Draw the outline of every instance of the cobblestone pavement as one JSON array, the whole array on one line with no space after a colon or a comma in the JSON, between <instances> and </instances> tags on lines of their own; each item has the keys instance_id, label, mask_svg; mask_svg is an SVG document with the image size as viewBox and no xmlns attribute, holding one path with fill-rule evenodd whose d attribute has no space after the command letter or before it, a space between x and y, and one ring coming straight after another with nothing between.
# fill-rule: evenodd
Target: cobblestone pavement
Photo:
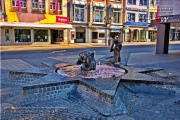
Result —
<instances>
[{"instance_id":1,"label":"cobblestone pavement","mask_svg":"<svg viewBox=\"0 0 180 120\"><path fill-rule=\"evenodd\" d=\"M60 81L65 79L56 77L58 76L51 77L52 72L51 68L38 68L24 61L17 59L8 59L6 60L1 60L1 108L2 106L1 113L4 113L5 108L11 108L8 115L1 114L2 119L15 119L19 120L25 118L30 120L33 119L38 119L42 120L47 119L72 120L145 120L160 120L158 119L167 120L180 120L180 106L174 101L180 98L180 88L178 82L180 81L179 70L178 70L180 62L178 61L173 62L167 61L172 65L163 63L155 64L144 65L134 66L122 66L130 72L121 78L120 83L113 100L113 104L111 105L96 98L96 94L90 90L78 84L64 85L63 86L59 93L55 93L59 91L46 92L52 94L52 98L36 100L33 101L34 95L38 96L38 98L43 98L43 94L24 93L22 89L25 86L38 83L45 84L44 80L48 79L48 82L53 82L58 80ZM39 114L28 112L22 116L20 115L13 117L10 116L17 112L12 111L14 107L17 109L22 107L28 110L34 108L45 109L55 108L68 111L56 111L52 114L42 114L39 110ZM26 74L27 72L25 79L18 78L16 75L12 76L15 72L19 73L22 69ZM116 113L116 111L125 110L120 112L122 114L110 114L112 115L101 114L107 112L106 109L112 109L112 112ZM33 80L32 78L32 70L40 76L36 76ZM22 103L22 101L27 99L27 97L30 101L31 102ZM37 89L37 92L41 92L41 89ZM176 70L171 69L170 68L176 67ZM163 66L170 69L161 68ZM30 96L32 96L32 100L28 98ZM14 71L14 73L10 73L9 71ZM103 88L101 85L101 91ZM65 61L69 59L64 59ZM53 87L50 89L54 89ZM20 62L21 64L17 63ZM27 80L31 79L30 81Z\"/></svg>"}]
</instances>

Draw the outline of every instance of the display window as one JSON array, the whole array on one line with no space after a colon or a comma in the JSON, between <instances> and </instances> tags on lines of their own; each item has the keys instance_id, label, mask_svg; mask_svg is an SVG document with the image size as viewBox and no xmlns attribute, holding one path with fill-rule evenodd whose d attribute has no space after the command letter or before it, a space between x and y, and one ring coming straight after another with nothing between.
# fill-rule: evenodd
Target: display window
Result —
<instances>
[{"instance_id":1,"label":"display window","mask_svg":"<svg viewBox=\"0 0 180 120\"><path fill-rule=\"evenodd\" d=\"M6 42L10 42L10 40L9 29L5 29L5 40Z\"/></svg>"},{"instance_id":2,"label":"display window","mask_svg":"<svg viewBox=\"0 0 180 120\"><path fill-rule=\"evenodd\" d=\"M21 42L31 42L31 34L30 29L16 29L14 30L15 36L15 41L16 43Z\"/></svg>"},{"instance_id":3,"label":"display window","mask_svg":"<svg viewBox=\"0 0 180 120\"><path fill-rule=\"evenodd\" d=\"M48 42L48 30L43 30L35 29L34 32L34 42Z\"/></svg>"}]
</instances>

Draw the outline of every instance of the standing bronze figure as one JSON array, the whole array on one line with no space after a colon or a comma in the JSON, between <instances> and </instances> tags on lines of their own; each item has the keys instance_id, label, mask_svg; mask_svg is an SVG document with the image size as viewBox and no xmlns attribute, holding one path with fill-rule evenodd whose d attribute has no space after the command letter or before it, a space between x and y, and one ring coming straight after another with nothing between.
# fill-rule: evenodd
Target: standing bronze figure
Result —
<instances>
[{"instance_id":1,"label":"standing bronze figure","mask_svg":"<svg viewBox=\"0 0 180 120\"><path fill-rule=\"evenodd\" d=\"M112 52L113 50L114 54L114 63L121 62L120 51L122 48L122 42L120 42L116 39L114 39L113 43L110 49L110 52Z\"/></svg>"}]
</instances>

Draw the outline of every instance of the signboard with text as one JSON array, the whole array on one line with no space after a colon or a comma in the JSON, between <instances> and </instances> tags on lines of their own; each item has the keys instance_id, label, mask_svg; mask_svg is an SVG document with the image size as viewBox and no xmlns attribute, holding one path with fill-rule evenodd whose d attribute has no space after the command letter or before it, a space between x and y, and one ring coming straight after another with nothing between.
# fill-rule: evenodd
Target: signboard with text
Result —
<instances>
[{"instance_id":1,"label":"signboard with text","mask_svg":"<svg viewBox=\"0 0 180 120\"><path fill-rule=\"evenodd\" d=\"M126 25L135 26L143 26L147 27L148 25L148 23L146 22L126 22Z\"/></svg>"},{"instance_id":2,"label":"signboard with text","mask_svg":"<svg viewBox=\"0 0 180 120\"><path fill-rule=\"evenodd\" d=\"M68 24L69 22L69 18L68 17L56 16L56 22L63 23L64 23Z\"/></svg>"}]
</instances>

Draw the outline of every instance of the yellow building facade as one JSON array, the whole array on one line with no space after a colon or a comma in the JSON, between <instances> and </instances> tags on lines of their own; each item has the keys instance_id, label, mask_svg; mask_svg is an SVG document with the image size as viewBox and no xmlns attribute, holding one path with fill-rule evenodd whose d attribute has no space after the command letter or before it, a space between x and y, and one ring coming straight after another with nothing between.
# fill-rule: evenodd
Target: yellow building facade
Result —
<instances>
[{"instance_id":1,"label":"yellow building facade","mask_svg":"<svg viewBox=\"0 0 180 120\"><path fill-rule=\"evenodd\" d=\"M7 44L32 44L41 43L45 44L62 43L69 43L69 32L71 28L72 30L72 26L73 25L69 24L69 19L67 16L67 1L61 0L1 0L0 3L0 15L1 13L0 21L1 43L2 45Z\"/></svg>"}]
</instances>

